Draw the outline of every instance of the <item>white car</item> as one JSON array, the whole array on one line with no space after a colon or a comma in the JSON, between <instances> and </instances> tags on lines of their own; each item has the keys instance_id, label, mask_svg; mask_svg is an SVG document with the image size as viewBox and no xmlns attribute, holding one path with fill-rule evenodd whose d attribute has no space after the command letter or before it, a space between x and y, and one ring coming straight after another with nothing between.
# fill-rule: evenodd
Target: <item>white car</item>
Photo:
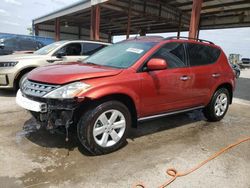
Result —
<instances>
[{"instance_id":1,"label":"white car","mask_svg":"<svg viewBox=\"0 0 250 188\"><path fill-rule=\"evenodd\" d=\"M75 40L73 41L59 41L51 44L40 49L36 51L32 54L16 54L1 56L0 59L0 89L9 89L18 88L20 84L30 71L37 67L43 66L55 63L58 63L82 61L89 56L111 44L109 43L98 42L92 41L85 41Z\"/></svg>"}]
</instances>

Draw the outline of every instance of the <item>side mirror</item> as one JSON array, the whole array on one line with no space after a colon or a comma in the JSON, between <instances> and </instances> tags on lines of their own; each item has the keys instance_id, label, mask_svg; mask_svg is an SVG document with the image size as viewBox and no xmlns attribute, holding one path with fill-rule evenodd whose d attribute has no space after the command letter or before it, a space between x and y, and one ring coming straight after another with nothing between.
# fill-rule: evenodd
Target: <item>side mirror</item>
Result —
<instances>
[{"instance_id":1,"label":"side mirror","mask_svg":"<svg viewBox=\"0 0 250 188\"><path fill-rule=\"evenodd\" d=\"M147 69L151 71L158 70L162 70L167 69L167 64L166 60L158 58L153 58L152 60L151 58L147 64Z\"/></svg>"},{"instance_id":2,"label":"side mirror","mask_svg":"<svg viewBox=\"0 0 250 188\"><path fill-rule=\"evenodd\" d=\"M58 52L56 55L57 58L60 59L64 56L67 55L63 52Z\"/></svg>"}]
</instances>

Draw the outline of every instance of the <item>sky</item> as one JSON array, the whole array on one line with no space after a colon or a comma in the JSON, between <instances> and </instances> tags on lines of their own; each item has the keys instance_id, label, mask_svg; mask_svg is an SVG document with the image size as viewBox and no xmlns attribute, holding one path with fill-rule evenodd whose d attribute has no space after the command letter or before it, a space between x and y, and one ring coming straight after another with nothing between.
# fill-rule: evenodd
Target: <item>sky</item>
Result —
<instances>
[{"instance_id":1,"label":"sky","mask_svg":"<svg viewBox=\"0 0 250 188\"><path fill-rule=\"evenodd\" d=\"M28 34L27 28L32 26L32 19L39 17L79 1L80 0L0 0L0 33ZM226 54L235 53L240 54L244 57L250 57L250 27L248 28L227 29L215 30L205 30L200 32L200 38L213 41L216 44L222 47ZM125 39L125 36L114 37L114 42L121 41L119 40ZM169 33L165 34L159 34L164 37L171 36L176 36L176 33ZM180 34L183 36L188 36L187 31Z\"/></svg>"},{"instance_id":2,"label":"sky","mask_svg":"<svg viewBox=\"0 0 250 188\"><path fill-rule=\"evenodd\" d=\"M3 33L25 34L28 34L27 28L32 26L32 19L39 17L52 12L56 10L60 9L66 6L74 3L80 0L0 0L0 32Z\"/></svg>"},{"instance_id":3,"label":"sky","mask_svg":"<svg viewBox=\"0 0 250 188\"><path fill-rule=\"evenodd\" d=\"M250 27L246 28L242 28L228 29L205 30L201 30L200 33L199 38L211 41L222 48L224 52L228 55L232 53L239 54L241 55L241 58L246 57L250 58ZM177 32L173 33L153 34L156 35L166 37L173 36L177 36ZM114 38L114 42L117 42L125 39L125 36L118 36ZM181 32L181 36L187 37L188 36L188 32Z\"/></svg>"}]
</instances>

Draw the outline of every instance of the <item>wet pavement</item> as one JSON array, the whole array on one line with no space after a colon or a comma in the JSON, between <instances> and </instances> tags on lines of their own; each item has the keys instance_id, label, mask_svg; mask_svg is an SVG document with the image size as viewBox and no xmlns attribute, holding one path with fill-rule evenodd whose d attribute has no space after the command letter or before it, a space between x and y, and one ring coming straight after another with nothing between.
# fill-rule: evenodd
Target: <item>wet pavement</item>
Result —
<instances>
[{"instance_id":1,"label":"wet pavement","mask_svg":"<svg viewBox=\"0 0 250 188\"><path fill-rule=\"evenodd\" d=\"M207 122L199 110L179 115L164 118L140 124L138 128L133 130L125 147L118 151L107 155L94 157L86 154L84 150L80 147L73 128L70 133L70 140L67 144L63 133L52 134L42 129L37 130L36 125L28 112L20 108L15 104L15 100L13 92L5 91L0 91L0 187L84 187L88 188L105 187L131 187L134 182L143 181L149 188L153 187L157 187L166 180L165 170L170 167L174 167L180 171L185 171L208 157L218 150L239 139L250 135L250 105L236 102L230 106L229 112L221 122L213 123ZM250 188L250 142L242 144L209 163L197 171L187 176L178 179L168 187L183 187L192 188L205 187ZM239 79L241 90L236 96L244 100L248 100L250 88L245 86L241 79Z\"/></svg>"}]
</instances>

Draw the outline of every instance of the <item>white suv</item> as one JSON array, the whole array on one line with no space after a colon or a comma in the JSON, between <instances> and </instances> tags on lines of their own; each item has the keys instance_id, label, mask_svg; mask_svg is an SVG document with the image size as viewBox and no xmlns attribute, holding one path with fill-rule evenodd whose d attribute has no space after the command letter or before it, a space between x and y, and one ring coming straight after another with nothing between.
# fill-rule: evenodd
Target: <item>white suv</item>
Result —
<instances>
[{"instance_id":1,"label":"white suv","mask_svg":"<svg viewBox=\"0 0 250 188\"><path fill-rule=\"evenodd\" d=\"M9 89L18 88L20 84L30 71L37 67L55 63L74 62L81 61L98 51L107 46L111 43L96 42L92 41L85 41L75 40L73 41L61 41L53 43L40 49L36 51L32 54L17 54L2 56L0 58L0 89L5 89L3 88Z\"/></svg>"}]
</instances>

